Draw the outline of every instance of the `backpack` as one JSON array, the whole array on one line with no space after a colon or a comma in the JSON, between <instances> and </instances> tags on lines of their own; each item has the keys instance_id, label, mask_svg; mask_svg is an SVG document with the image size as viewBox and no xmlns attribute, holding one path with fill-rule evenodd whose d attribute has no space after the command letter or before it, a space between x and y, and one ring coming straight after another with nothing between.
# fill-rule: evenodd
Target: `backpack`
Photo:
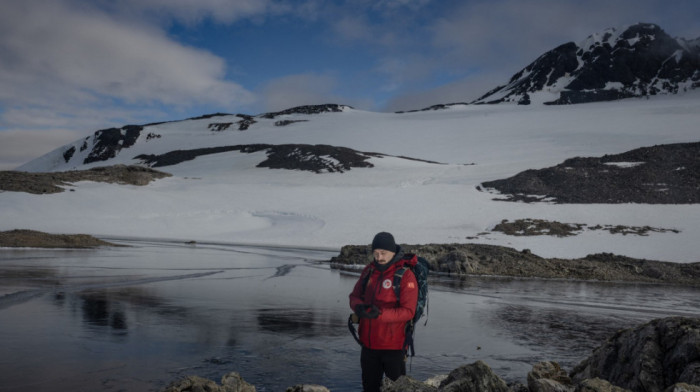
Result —
<instances>
[{"instance_id":1,"label":"backpack","mask_svg":"<svg viewBox=\"0 0 700 392\"><path fill-rule=\"evenodd\" d=\"M393 282L394 292L399 303L400 299L400 288L402 277L409 268L415 275L418 287L418 295L415 313L413 318L406 323L405 331L406 339L404 346L405 350L410 348L411 356L415 356L415 352L413 338L415 325L422 316L428 305L428 284L429 262L424 257L417 256L417 262L415 266L405 266L399 269L394 273ZM358 343L360 343L351 320L349 318L348 325L353 336ZM363 293L366 288L369 278L372 274L371 269L363 279L362 285ZM412 258L413 254L406 253L403 257L408 259ZM427 326L427 318L425 323Z\"/></svg>"}]
</instances>

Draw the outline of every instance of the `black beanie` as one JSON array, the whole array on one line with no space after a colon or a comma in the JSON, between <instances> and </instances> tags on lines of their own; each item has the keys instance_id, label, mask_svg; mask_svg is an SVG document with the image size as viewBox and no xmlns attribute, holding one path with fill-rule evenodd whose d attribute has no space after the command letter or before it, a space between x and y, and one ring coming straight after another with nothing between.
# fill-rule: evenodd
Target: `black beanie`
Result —
<instances>
[{"instance_id":1,"label":"black beanie","mask_svg":"<svg viewBox=\"0 0 700 392\"><path fill-rule=\"evenodd\" d=\"M397 247L394 238L391 233L385 232L381 232L376 234L372 242L372 252L376 249L380 249L387 250L392 252L396 252Z\"/></svg>"}]
</instances>

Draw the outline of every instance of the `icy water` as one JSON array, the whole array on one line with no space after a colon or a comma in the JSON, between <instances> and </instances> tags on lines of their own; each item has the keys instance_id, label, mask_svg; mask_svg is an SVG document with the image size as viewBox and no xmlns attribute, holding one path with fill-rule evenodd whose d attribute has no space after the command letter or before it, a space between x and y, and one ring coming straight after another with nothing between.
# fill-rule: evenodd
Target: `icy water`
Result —
<instances>
[{"instance_id":1,"label":"icy water","mask_svg":"<svg viewBox=\"0 0 700 392\"><path fill-rule=\"evenodd\" d=\"M322 384L334 391L360 391L359 348L347 330L348 296L358 275L333 270L324 262L337 253L325 251L121 240L131 247L90 250L22 250L0 249L0 391L157 391L181 376L195 374L218 381L226 372L237 371L260 391L284 391L287 387L304 383ZM427 325L420 324L416 333L416 356L409 362L410 374L418 380L446 373L461 365L483 360L508 382L524 380L533 363L553 359L569 370L616 330L657 318L674 315L700 317L699 289L666 286L488 278L455 279L435 276L431 280Z\"/></svg>"}]
</instances>

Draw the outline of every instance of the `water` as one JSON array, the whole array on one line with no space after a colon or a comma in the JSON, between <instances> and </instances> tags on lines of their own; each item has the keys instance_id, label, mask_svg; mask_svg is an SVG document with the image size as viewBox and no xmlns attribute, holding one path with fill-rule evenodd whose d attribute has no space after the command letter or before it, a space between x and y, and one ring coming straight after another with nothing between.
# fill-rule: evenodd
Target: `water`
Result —
<instances>
[{"instance_id":1,"label":"water","mask_svg":"<svg viewBox=\"0 0 700 392\"><path fill-rule=\"evenodd\" d=\"M359 391L359 348L347 330L348 296L358 275L333 270L323 262L336 254L328 251L137 241L120 241L131 247L90 250L0 250L0 391L102 390L107 391L158 391L179 377L194 374L218 381L224 374L235 370L260 391L284 391L287 387L304 383L322 384L334 391ZM411 376L421 380L482 359L506 380L525 382L527 373L535 362L553 359L569 370L616 330L668 315L699 316L698 289L667 286L489 278L454 279L434 276L431 281L427 324L416 327L416 357L409 362Z\"/></svg>"}]
</instances>

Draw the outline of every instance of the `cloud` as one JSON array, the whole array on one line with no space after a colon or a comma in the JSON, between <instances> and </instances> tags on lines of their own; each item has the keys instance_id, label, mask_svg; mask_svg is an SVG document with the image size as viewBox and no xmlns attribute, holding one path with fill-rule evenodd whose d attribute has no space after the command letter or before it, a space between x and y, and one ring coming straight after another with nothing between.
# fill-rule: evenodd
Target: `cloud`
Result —
<instances>
[{"instance_id":1,"label":"cloud","mask_svg":"<svg viewBox=\"0 0 700 392\"><path fill-rule=\"evenodd\" d=\"M67 114L85 105L102 108L124 104L139 107L145 105L165 105L186 106L205 102L227 107L249 103L253 95L241 86L225 79L226 65L222 59L206 51L186 46L169 39L161 30L147 25L115 19L106 14L91 8L79 9L71 8L71 2L27 0L21 2L4 2L0 14L0 84L4 87L0 92L0 104L15 111L65 110ZM5 127L18 125L9 122L4 115L0 121Z\"/></svg>"},{"instance_id":2,"label":"cloud","mask_svg":"<svg viewBox=\"0 0 700 392\"><path fill-rule=\"evenodd\" d=\"M218 23L228 24L241 19L257 16L263 16L268 13L282 12L289 9L285 4L276 4L268 0L140 0L120 0L111 5L115 10L126 14L130 13L139 16L144 13L149 13L153 16L159 17L172 18L188 25L194 25L205 19L210 19Z\"/></svg>"},{"instance_id":3,"label":"cloud","mask_svg":"<svg viewBox=\"0 0 700 392\"><path fill-rule=\"evenodd\" d=\"M329 103L338 103L345 104L344 100L335 94L334 90L337 85L337 81L333 76L320 74L308 73L304 74L290 75L268 81L259 93L266 111L277 111L282 110L296 106Z\"/></svg>"}]
</instances>

